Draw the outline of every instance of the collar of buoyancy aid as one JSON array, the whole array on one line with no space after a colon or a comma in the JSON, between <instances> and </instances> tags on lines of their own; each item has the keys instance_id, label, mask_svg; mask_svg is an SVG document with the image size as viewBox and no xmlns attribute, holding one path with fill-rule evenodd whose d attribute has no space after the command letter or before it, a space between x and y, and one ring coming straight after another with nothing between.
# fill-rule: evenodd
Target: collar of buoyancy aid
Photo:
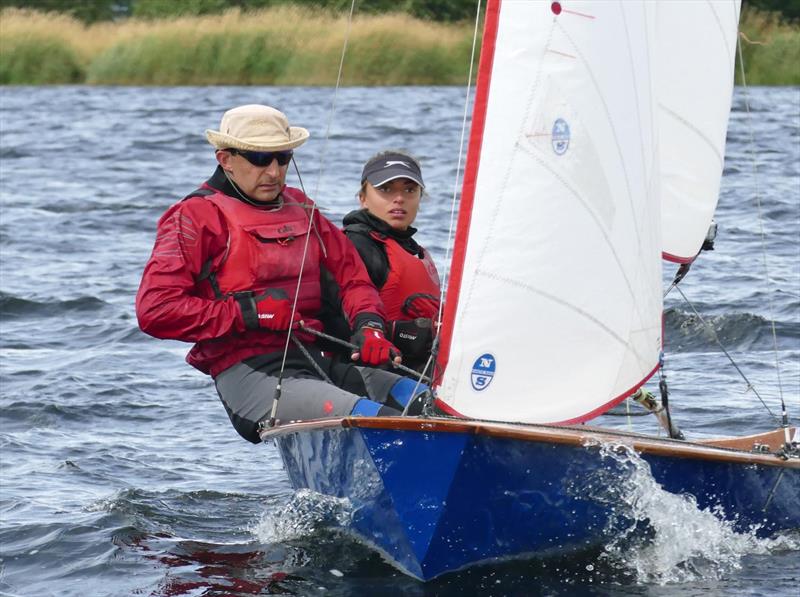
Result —
<instances>
[{"instance_id":1,"label":"collar of buoyancy aid","mask_svg":"<svg viewBox=\"0 0 800 597\"><path fill-rule=\"evenodd\" d=\"M343 222L345 229L366 234L374 231L393 239L399 243L405 250L414 255L422 256L422 248L412 237L418 230L410 225L406 230L397 230L393 228L387 223L372 214L364 208L352 211L344 217Z\"/></svg>"}]
</instances>

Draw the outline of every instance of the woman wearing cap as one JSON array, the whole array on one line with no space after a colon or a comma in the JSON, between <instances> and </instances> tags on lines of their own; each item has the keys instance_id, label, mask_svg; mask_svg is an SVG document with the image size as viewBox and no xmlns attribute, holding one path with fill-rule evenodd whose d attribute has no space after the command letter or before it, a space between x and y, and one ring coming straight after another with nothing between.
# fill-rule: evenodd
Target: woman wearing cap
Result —
<instances>
[{"instance_id":1,"label":"woman wearing cap","mask_svg":"<svg viewBox=\"0 0 800 597\"><path fill-rule=\"evenodd\" d=\"M378 289L386 310L391 340L401 351L406 365L420 369L427 361L433 336L433 323L438 317L440 294L440 284L437 271L430 254L413 239L416 229L412 225L416 218L424 188L420 165L416 159L403 151L383 151L370 158L363 168L358 196L361 208L350 213L343 219L344 231L356 247L363 260L372 281Z\"/></svg>"},{"instance_id":2,"label":"woman wearing cap","mask_svg":"<svg viewBox=\"0 0 800 597\"><path fill-rule=\"evenodd\" d=\"M398 414L408 400L394 395L391 387L402 378L389 372L327 361L311 362L289 338L311 345L316 337L296 328L301 319L308 328L320 328L316 318L320 305L320 270L325 267L341 286L343 309L355 333L351 340L358 348L351 357L370 365L384 365L398 352L384 336L385 310L357 252L340 230L313 208L313 202L298 189L285 186L286 172L294 150L310 136L304 128L290 127L286 115L268 106L249 105L231 109L223 115L219 131L206 131L207 140L214 146L218 165L212 176L197 190L168 209L160 220L153 252L145 268L135 305L141 329L154 337L195 342L186 361L214 378L217 391L236 430L246 439L259 443L258 426L270 417L279 373L283 371L282 392L275 416L281 420L311 419L329 416ZM324 382L321 370L340 387ZM292 347L283 366L284 346Z\"/></svg>"}]
</instances>

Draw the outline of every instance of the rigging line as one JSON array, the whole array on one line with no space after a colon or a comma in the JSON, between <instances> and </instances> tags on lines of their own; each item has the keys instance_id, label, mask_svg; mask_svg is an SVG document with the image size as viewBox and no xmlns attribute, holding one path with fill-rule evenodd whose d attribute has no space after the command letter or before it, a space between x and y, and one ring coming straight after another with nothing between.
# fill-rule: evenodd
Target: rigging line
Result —
<instances>
[{"instance_id":1,"label":"rigging line","mask_svg":"<svg viewBox=\"0 0 800 597\"><path fill-rule=\"evenodd\" d=\"M445 257L445 264L449 264L451 259L456 212L456 204L462 180L462 158L465 142L467 123L469 116L469 109L473 72L482 5L482 0L478 0L477 4L473 36L464 103L463 115L456 172L453 188L451 203L450 218ZM441 332L444 300L440 300L437 316L436 330L433 343L437 343ZM446 290L449 279L450 267L445 270L442 280L441 288ZM437 380L438 376L435 370L431 374L432 379Z\"/></svg>"},{"instance_id":2,"label":"rigging line","mask_svg":"<svg viewBox=\"0 0 800 597\"><path fill-rule=\"evenodd\" d=\"M323 380L330 384L334 384L330 378L316 361L306 348L300 341L296 336L292 336L291 339L306 358L308 361Z\"/></svg>"},{"instance_id":3,"label":"rigging line","mask_svg":"<svg viewBox=\"0 0 800 597\"><path fill-rule=\"evenodd\" d=\"M748 90L743 63L742 46L737 36L737 45L742 86L746 111L749 137L748 149L751 159L759 226L763 263L767 289L767 304L771 328L775 358L775 368L782 411L784 418L784 423L789 423L786 419L786 409L782 387L779 360L779 355L773 303L770 288L770 279L767 258L767 254L759 179L756 157L754 150L755 142Z\"/></svg>"},{"instance_id":4,"label":"rigging line","mask_svg":"<svg viewBox=\"0 0 800 597\"><path fill-rule=\"evenodd\" d=\"M318 193L324 167L324 161L329 141L331 128L336 108L336 104L351 27L355 4L356 0L352 0L343 44L341 57L323 145L320 160L319 172L314 193L315 197ZM292 306L290 322L294 321L305 264L307 257L307 251L312 228L319 239L319 233L314 225L314 217L316 210L316 203L312 201L312 206L309 214L309 230L305 237L303 252L297 282L294 299ZM292 330L291 325L287 332L285 344L269 421L270 428L275 425L278 403L281 395L282 381L290 343L292 339ZM293 162L303 194L307 196L296 162L292 156ZM320 246L325 253L324 244L320 238Z\"/></svg>"},{"instance_id":5,"label":"rigging line","mask_svg":"<svg viewBox=\"0 0 800 597\"><path fill-rule=\"evenodd\" d=\"M320 163L318 177L315 185L314 196L318 196L319 191L324 170L325 159L329 142L331 130L336 110L336 105L343 71L343 67L347 50L353 17L356 0L351 0L350 10L348 16L347 24L337 76L337 78L332 100L322 151L320 157Z\"/></svg>"},{"instance_id":6,"label":"rigging line","mask_svg":"<svg viewBox=\"0 0 800 597\"><path fill-rule=\"evenodd\" d=\"M313 328L305 326L304 322L300 321L299 324L299 328L306 332L321 338L348 348L355 352L359 350L355 344L317 330ZM401 364L393 363L392 361L391 366L396 369L402 371L410 376L419 377L420 373L415 370ZM429 378L423 376L422 381L430 382Z\"/></svg>"},{"instance_id":7,"label":"rigging line","mask_svg":"<svg viewBox=\"0 0 800 597\"><path fill-rule=\"evenodd\" d=\"M689 299L688 299L679 285L674 287L678 291L700 321L711 333L715 341L747 384L747 389L752 390L769 414L771 416L780 422L780 419L774 415L768 406L761 397L756 389L743 372L720 341L718 335L714 329L700 314Z\"/></svg>"}]
</instances>

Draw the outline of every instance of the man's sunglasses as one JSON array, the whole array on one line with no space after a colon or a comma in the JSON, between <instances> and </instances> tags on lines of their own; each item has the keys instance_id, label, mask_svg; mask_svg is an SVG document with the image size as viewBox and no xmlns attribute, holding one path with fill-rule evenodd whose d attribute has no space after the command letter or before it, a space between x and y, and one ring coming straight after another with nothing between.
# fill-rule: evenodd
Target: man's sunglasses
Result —
<instances>
[{"instance_id":1,"label":"man's sunglasses","mask_svg":"<svg viewBox=\"0 0 800 597\"><path fill-rule=\"evenodd\" d=\"M268 152L248 151L230 148L225 151L227 151L234 155L240 155L253 165L257 167L265 167L270 165L275 158L280 166L284 166L289 163L293 155L293 151Z\"/></svg>"}]
</instances>

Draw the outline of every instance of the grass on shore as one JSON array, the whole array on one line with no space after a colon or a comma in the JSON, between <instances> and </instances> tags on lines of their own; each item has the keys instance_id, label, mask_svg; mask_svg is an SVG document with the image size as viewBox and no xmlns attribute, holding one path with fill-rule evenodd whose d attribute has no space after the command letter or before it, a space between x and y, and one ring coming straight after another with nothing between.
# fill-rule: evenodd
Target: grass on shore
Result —
<instances>
[{"instance_id":1,"label":"grass on shore","mask_svg":"<svg viewBox=\"0 0 800 597\"><path fill-rule=\"evenodd\" d=\"M0 84L51 84L78 83L118 85L333 85L337 76L342 44L347 32L346 15L300 7L283 5L247 14L234 9L223 14L149 21L135 19L86 25L63 14L6 8L0 14ZM356 16L351 26L342 85L464 85L467 76L472 34L470 24L444 24L420 21L402 13ZM742 43L748 85L800 85L800 26L780 22L776 14L745 10L739 27L748 40Z\"/></svg>"},{"instance_id":2,"label":"grass on shore","mask_svg":"<svg viewBox=\"0 0 800 597\"><path fill-rule=\"evenodd\" d=\"M746 81L748 85L800 85L800 25L781 22L778 13L750 10L745 10L740 21L740 40L745 68ZM736 82L742 84L737 54Z\"/></svg>"},{"instance_id":3,"label":"grass on shore","mask_svg":"<svg viewBox=\"0 0 800 597\"><path fill-rule=\"evenodd\" d=\"M130 19L117 23L99 23L88 26L65 16L10 9L0 12L0 84L77 83L124 85L203 85L207 84L314 85L334 85L337 77L342 45L347 29L347 16L286 5L246 14L235 9L219 15L152 21ZM399 14L355 16L350 35L342 85L464 84L467 76L472 34L471 27L424 22Z\"/></svg>"}]
</instances>

